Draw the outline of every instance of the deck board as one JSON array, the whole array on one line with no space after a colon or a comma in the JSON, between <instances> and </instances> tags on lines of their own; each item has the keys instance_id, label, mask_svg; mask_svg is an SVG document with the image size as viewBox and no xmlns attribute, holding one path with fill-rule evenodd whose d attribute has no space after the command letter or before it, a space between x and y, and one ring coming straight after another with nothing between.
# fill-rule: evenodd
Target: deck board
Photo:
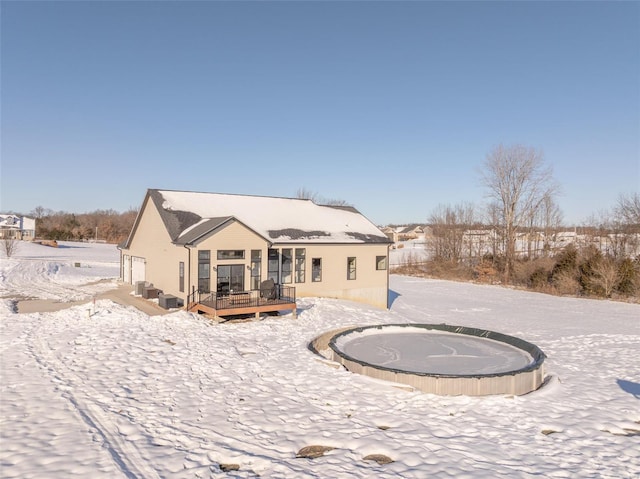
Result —
<instances>
[{"instance_id":1,"label":"deck board","mask_svg":"<svg viewBox=\"0 0 640 479\"><path fill-rule=\"evenodd\" d=\"M284 310L292 310L294 317L297 317L297 307L295 302L288 302L280 300L265 300L256 305L245 306L240 304L230 304L226 302L220 307L216 308L215 302L202 302L189 305L188 311L197 312L213 315L214 317L247 314L255 314L257 318L260 313L273 312Z\"/></svg>"},{"instance_id":2,"label":"deck board","mask_svg":"<svg viewBox=\"0 0 640 479\"><path fill-rule=\"evenodd\" d=\"M270 288L266 294L264 290L234 291L223 294L215 292L211 293L202 293L195 291L192 296L193 301L188 301L187 310L212 315L216 317L221 317L234 315L253 314L258 318L260 313L284 310L292 310L295 319L297 311L294 287L278 285L277 289Z\"/></svg>"}]
</instances>

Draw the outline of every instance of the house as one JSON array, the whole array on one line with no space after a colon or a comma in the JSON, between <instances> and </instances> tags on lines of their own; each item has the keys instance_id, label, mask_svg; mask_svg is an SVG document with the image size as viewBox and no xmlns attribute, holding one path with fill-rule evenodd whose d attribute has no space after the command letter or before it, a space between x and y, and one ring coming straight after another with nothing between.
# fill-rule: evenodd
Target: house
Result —
<instances>
[{"instance_id":1,"label":"house","mask_svg":"<svg viewBox=\"0 0 640 479\"><path fill-rule=\"evenodd\" d=\"M389 239L392 243L396 243L398 240L398 235L397 228L389 226L382 228L381 230Z\"/></svg>"},{"instance_id":2,"label":"house","mask_svg":"<svg viewBox=\"0 0 640 479\"><path fill-rule=\"evenodd\" d=\"M388 253L390 241L376 226L352 207L316 205L312 200L151 189L147 192L129 237L119 248L121 252L121 277L124 282L132 284L152 283L153 288L178 299L189 310L211 313L220 316L282 309L295 309L295 296L317 296L346 299L366 303L383 308L388 307ZM269 301L283 303L287 308Z\"/></svg>"},{"instance_id":3,"label":"house","mask_svg":"<svg viewBox=\"0 0 640 479\"><path fill-rule=\"evenodd\" d=\"M410 224L412 225L390 226L384 227L382 230L393 243L415 240L424 240L426 236L431 233L431 228L430 226L415 224Z\"/></svg>"},{"instance_id":4,"label":"house","mask_svg":"<svg viewBox=\"0 0 640 479\"><path fill-rule=\"evenodd\" d=\"M0 238L5 239L32 240L35 238L35 219L11 214L0 214Z\"/></svg>"},{"instance_id":5,"label":"house","mask_svg":"<svg viewBox=\"0 0 640 479\"><path fill-rule=\"evenodd\" d=\"M423 225L412 224L402 228L398 233L398 241L407 241L419 239L424 239L425 234Z\"/></svg>"}]
</instances>

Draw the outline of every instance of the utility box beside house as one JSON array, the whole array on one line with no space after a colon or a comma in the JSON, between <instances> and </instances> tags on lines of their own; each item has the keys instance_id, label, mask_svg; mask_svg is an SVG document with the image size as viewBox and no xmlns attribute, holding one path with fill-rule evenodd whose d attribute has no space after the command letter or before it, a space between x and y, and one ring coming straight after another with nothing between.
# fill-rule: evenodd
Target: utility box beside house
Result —
<instances>
[{"instance_id":1,"label":"utility box beside house","mask_svg":"<svg viewBox=\"0 0 640 479\"><path fill-rule=\"evenodd\" d=\"M148 286L143 288L143 290L142 297L146 299L155 299L159 297L160 291L159 289L155 288L152 286Z\"/></svg>"},{"instance_id":2,"label":"utility box beside house","mask_svg":"<svg viewBox=\"0 0 640 479\"><path fill-rule=\"evenodd\" d=\"M135 284L135 294L139 296L143 296L144 288L151 286L151 284L145 281L136 281Z\"/></svg>"},{"instance_id":3,"label":"utility box beside house","mask_svg":"<svg viewBox=\"0 0 640 479\"><path fill-rule=\"evenodd\" d=\"M180 307L179 299L175 296L168 294L161 294L158 296L159 302L159 306L165 309L172 309Z\"/></svg>"}]
</instances>

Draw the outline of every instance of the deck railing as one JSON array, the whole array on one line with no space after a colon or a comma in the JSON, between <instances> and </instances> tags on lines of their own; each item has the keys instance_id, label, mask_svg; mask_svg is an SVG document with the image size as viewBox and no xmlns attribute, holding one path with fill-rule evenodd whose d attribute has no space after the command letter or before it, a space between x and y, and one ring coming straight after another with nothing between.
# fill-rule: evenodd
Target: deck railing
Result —
<instances>
[{"instance_id":1,"label":"deck railing","mask_svg":"<svg viewBox=\"0 0 640 479\"><path fill-rule=\"evenodd\" d=\"M188 305L202 304L210 307L216 310L222 310L257 307L268 305L287 304L296 303L296 296L295 287L280 285L275 285L274 289L270 291L259 290L241 291L234 291L222 293L212 292L207 293L196 290L188 296Z\"/></svg>"}]
</instances>

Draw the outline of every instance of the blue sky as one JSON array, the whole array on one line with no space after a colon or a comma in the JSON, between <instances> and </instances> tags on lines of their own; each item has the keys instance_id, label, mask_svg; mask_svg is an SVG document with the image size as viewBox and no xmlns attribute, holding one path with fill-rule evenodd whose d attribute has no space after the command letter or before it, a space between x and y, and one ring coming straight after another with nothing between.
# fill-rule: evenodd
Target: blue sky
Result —
<instances>
[{"instance_id":1,"label":"blue sky","mask_svg":"<svg viewBox=\"0 0 640 479\"><path fill-rule=\"evenodd\" d=\"M423 222L437 205L485 201L478 170L494 145L519 143L541 149L563 191L558 200L567 223L581 223L590 215L612 207L620 194L640 191L640 2L212 2L95 2L1 2L1 149L0 210L28 213L37 206L80 213L97 209L125 210L139 206L147 188L189 190L293 197L302 187L325 198L346 200L377 224Z\"/></svg>"}]
</instances>

